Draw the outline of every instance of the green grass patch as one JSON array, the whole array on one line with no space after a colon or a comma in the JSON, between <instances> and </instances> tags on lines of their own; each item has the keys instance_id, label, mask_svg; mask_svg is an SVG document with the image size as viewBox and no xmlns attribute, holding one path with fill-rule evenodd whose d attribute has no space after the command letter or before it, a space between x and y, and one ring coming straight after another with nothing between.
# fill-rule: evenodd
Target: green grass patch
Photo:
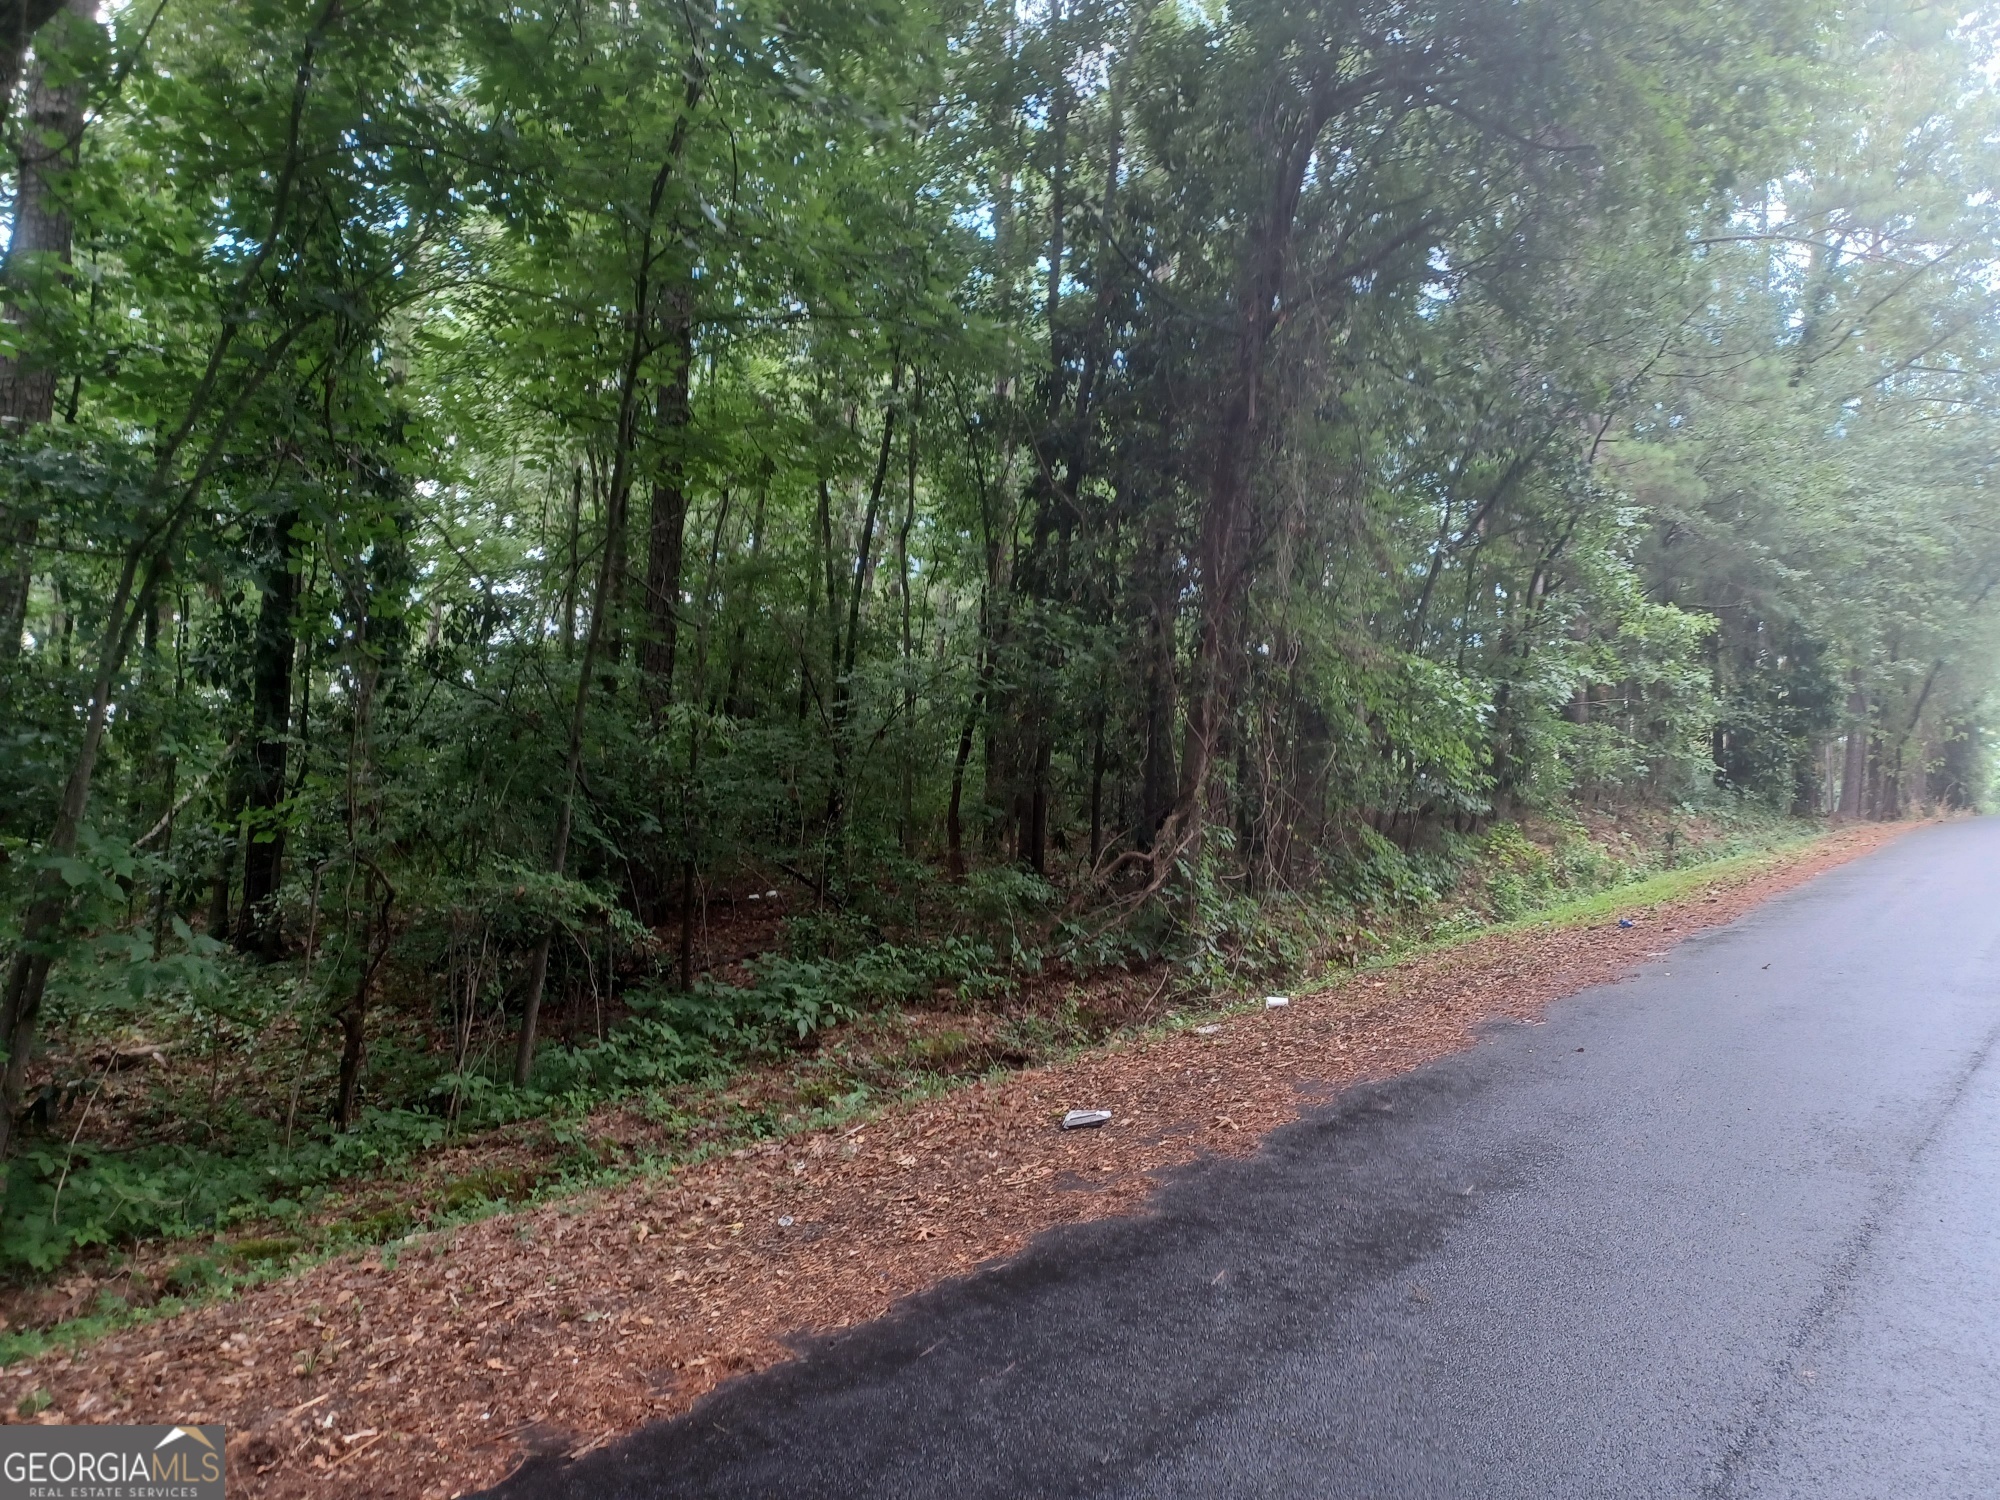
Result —
<instances>
[{"instance_id":1,"label":"green grass patch","mask_svg":"<svg viewBox=\"0 0 2000 1500\"><path fill-rule=\"evenodd\" d=\"M1583 925L1674 899L1743 874L1751 874L1787 863L1790 856L1823 841L1830 834L1821 832L1782 840L1765 847L1656 873L1633 881L1555 903L1547 908L1446 940L1451 943L1484 932L1520 931L1538 927Z\"/></svg>"}]
</instances>

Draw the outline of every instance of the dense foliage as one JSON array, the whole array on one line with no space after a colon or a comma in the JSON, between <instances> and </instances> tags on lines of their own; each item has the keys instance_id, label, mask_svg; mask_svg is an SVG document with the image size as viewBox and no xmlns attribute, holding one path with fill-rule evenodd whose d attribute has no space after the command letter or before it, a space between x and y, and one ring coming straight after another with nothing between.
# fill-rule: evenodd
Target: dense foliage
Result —
<instances>
[{"instance_id":1,"label":"dense foliage","mask_svg":"<svg viewBox=\"0 0 2000 1500\"><path fill-rule=\"evenodd\" d=\"M1373 899L1498 819L1638 801L1874 817L1980 797L2000 555L1994 377L2000 140L1983 33L1928 6L1843 9L1815 0L1342 0L1202 6L1131 0L484 5L478 0L184 0L158 7L0 0L11 164L0 387L0 926L10 1216L48 1226L13 1258L51 1261L77 1138L28 1130L37 1039L64 1028L282 1039L285 1108L223 1102L77 1179L107 1236L164 1194L190 1224L229 1200L354 1170L370 1109L393 1101L417 1138L586 1084L656 1082L882 1002L977 986L1035 959L1201 958L1248 902ZM172 1183L174 1149L236 1131L247 1186L207 1168ZM705 933L777 908L750 957Z\"/></svg>"}]
</instances>

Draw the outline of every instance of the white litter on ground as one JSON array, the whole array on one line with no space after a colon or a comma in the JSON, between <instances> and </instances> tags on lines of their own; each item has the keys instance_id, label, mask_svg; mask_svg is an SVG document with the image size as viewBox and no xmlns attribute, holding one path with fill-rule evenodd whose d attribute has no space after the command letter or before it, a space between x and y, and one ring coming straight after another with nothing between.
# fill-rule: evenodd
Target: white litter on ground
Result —
<instances>
[{"instance_id":1,"label":"white litter on ground","mask_svg":"<svg viewBox=\"0 0 2000 1500\"><path fill-rule=\"evenodd\" d=\"M1064 1115L1060 1129L1067 1130L1092 1128L1104 1125L1112 1119L1110 1110L1094 1109L1096 1110L1070 1110Z\"/></svg>"}]
</instances>

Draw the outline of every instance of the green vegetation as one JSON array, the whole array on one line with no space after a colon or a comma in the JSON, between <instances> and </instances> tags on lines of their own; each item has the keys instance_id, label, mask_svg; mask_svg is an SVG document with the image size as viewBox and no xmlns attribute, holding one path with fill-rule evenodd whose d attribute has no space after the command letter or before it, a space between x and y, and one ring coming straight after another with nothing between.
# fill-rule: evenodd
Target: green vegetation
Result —
<instances>
[{"instance_id":1,"label":"green vegetation","mask_svg":"<svg viewBox=\"0 0 2000 1500\"><path fill-rule=\"evenodd\" d=\"M1943 12L1801 0L1168 6L1133 0L1011 5L482 6L477 0L196 0L164 9L0 1L7 249L0 281L0 1273L27 1284L86 1254L195 1243L151 1294L201 1296L341 1243L378 1241L679 1153L682 1157L1144 1025L1117 980L1175 1004L1486 925L1845 817L1974 804L1984 792L2000 518L1989 497L2000 149L1986 33ZM642 1119L651 1145L600 1129L610 1102Z\"/></svg>"}]
</instances>

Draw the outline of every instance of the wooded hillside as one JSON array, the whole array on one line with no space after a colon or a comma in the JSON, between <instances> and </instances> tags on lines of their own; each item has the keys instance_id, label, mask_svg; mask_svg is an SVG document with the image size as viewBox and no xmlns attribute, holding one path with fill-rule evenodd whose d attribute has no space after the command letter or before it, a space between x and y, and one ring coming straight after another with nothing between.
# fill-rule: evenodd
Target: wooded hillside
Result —
<instances>
[{"instance_id":1,"label":"wooded hillside","mask_svg":"<svg viewBox=\"0 0 2000 1500\"><path fill-rule=\"evenodd\" d=\"M1981 799L1996 660L2000 128L1985 33L1946 9L1783 0L1322 0L537 4L382 0L0 0L9 194L0 355L0 1124L7 1268L51 1267L80 1245L228 1223L477 1123L522 1118L596 1091L673 1085L889 1002L971 1003L1034 972L1171 964L1205 983L1257 946L1272 911L1356 913L1435 900L1515 822L1629 808L1883 818ZM105 1136L87 1118L122 1052L170 1039L171 1078ZM225 1085L221 1059L255 1061L263 1092Z\"/></svg>"}]
</instances>

